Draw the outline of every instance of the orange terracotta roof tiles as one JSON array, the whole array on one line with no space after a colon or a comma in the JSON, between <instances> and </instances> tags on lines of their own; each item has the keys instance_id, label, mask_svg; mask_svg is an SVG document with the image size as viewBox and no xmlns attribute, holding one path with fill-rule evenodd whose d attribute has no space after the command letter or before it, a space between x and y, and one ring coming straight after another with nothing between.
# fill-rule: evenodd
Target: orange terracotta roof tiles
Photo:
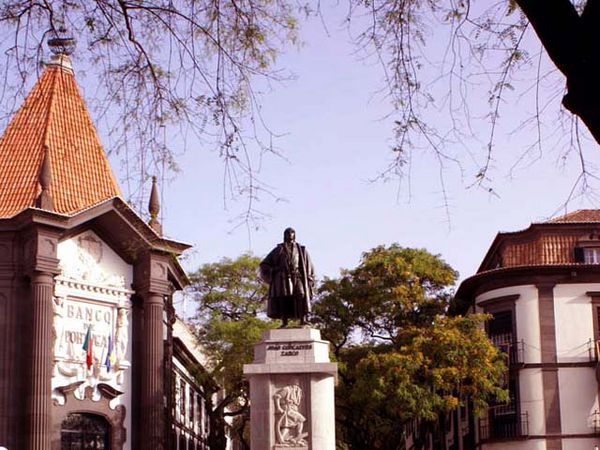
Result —
<instances>
[{"instance_id":1,"label":"orange terracotta roof tiles","mask_svg":"<svg viewBox=\"0 0 600 450\"><path fill-rule=\"evenodd\" d=\"M77 84L72 70L63 56L49 65L7 128L0 142L0 218L11 217L29 207L34 207L41 190L39 176L46 146L49 152L52 181L49 190L54 203L54 212L70 215L109 198L122 195Z\"/></svg>"},{"instance_id":2,"label":"orange terracotta roof tiles","mask_svg":"<svg viewBox=\"0 0 600 450\"><path fill-rule=\"evenodd\" d=\"M594 209L581 209L565 215L558 217L547 222L548 223L589 223L600 222L600 210Z\"/></svg>"},{"instance_id":3,"label":"orange terracotta roof tiles","mask_svg":"<svg viewBox=\"0 0 600 450\"><path fill-rule=\"evenodd\" d=\"M585 246L595 246L600 245L600 237L598 233L598 224L600 224L600 210L592 209L581 209L545 222L532 224L526 229L514 232L500 233L495 238L479 268L478 273L494 269L499 266L505 267L513 267L539 265L582 264L576 261L574 248Z\"/></svg>"}]
</instances>

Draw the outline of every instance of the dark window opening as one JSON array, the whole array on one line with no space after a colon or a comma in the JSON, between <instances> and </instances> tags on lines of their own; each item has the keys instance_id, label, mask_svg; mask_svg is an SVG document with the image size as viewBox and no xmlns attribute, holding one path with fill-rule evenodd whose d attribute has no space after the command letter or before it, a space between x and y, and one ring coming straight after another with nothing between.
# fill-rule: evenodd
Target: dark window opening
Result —
<instances>
[{"instance_id":1,"label":"dark window opening","mask_svg":"<svg viewBox=\"0 0 600 450\"><path fill-rule=\"evenodd\" d=\"M180 381L180 414L185 417L186 413L186 384L185 382L182 378Z\"/></svg>"},{"instance_id":2,"label":"dark window opening","mask_svg":"<svg viewBox=\"0 0 600 450\"><path fill-rule=\"evenodd\" d=\"M110 450L110 425L104 417L92 414L74 413L70 413L61 424L61 450Z\"/></svg>"},{"instance_id":3,"label":"dark window opening","mask_svg":"<svg viewBox=\"0 0 600 450\"><path fill-rule=\"evenodd\" d=\"M582 263L584 262L584 249L581 247L575 247L574 250L574 258L575 262Z\"/></svg>"},{"instance_id":4,"label":"dark window opening","mask_svg":"<svg viewBox=\"0 0 600 450\"><path fill-rule=\"evenodd\" d=\"M507 354L509 366L513 367L523 362L523 342L517 342L515 338L514 329L513 316L512 311L501 311L493 314L493 318L488 322L487 327L489 337L492 342L498 349Z\"/></svg>"},{"instance_id":5,"label":"dark window opening","mask_svg":"<svg viewBox=\"0 0 600 450\"><path fill-rule=\"evenodd\" d=\"M489 321L488 330L491 339L504 340L512 340L513 331L512 311L505 311L504 312L494 313L493 318Z\"/></svg>"},{"instance_id":6,"label":"dark window opening","mask_svg":"<svg viewBox=\"0 0 600 450\"><path fill-rule=\"evenodd\" d=\"M516 380L512 379L508 382L509 400L506 404L497 404L489 408L487 416L481 419L479 424L481 440L513 438L523 437L528 435L528 418L526 413L524 414L519 413L518 404L518 394Z\"/></svg>"}]
</instances>

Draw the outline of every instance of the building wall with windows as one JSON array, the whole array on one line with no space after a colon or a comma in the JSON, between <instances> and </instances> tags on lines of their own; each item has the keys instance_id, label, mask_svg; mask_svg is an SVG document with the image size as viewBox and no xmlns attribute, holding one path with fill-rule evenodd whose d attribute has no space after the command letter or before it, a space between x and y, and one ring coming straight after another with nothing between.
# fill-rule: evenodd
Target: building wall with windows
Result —
<instances>
[{"instance_id":1,"label":"building wall with windows","mask_svg":"<svg viewBox=\"0 0 600 450\"><path fill-rule=\"evenodd\" d=\"M208 450L207 437L210 431L209 417L206 410L205 394L202 386L197 379L198 372L203 372L206 362L203 352L188 326L181 319L176 319L173 328L173 363L171 367L171 389L173 393L173 400L170 412L170 437L173 450Z\"/></svg>"},{"instance_id":2,"label":"building wall with windows","mask_svg":"<svg viewBox=\"0 0 600 450\"><path fill-rule=\"evenodd\" d=\"M524 231L498 234L480 267L477 274L465 280L458 289L455 300L464 310L489 313L492 317L486 325L486 331L496 346L506 353L509 367L507 381L511 402L507 405L492 405L485 416L477 419L476 444L481 449L591 449L600 444L600 418L598 400L598 345L600 337L600 258L600 214L600 210L582 210L545 223L533 224Z\"/></svg>"}]
</instances>

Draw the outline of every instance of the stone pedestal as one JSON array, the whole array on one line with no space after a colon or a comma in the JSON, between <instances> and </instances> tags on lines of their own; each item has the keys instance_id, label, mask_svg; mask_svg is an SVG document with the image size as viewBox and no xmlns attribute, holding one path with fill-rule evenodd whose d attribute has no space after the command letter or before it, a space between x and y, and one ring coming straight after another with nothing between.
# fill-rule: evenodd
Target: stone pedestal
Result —
<instances>
[{"instance_id":1,"label":"stone pedestal","mask_svg":"<svg viewBox=\"0 0 600 450\"><path fill-rule=\"evenodd\" d=\"M254 362L244 366L244 373L250 383L251 413L251 450L335 450L334 386L337 375L337 364L329 362L329 343L321 340L320 331L313 329L278 329L266 331L263 335L263 340L255 347Z\"/></svg>"}]
</instances>

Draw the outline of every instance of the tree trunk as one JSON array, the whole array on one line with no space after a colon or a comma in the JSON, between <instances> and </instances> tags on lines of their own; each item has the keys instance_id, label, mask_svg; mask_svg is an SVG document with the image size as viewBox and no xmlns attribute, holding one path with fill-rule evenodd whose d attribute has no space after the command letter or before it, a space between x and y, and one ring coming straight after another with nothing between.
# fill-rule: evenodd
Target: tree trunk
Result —
<instances>
[{"instance_id":1,"label":"tree trunk","mask_svg":"<svg viewBox=\"0 0 600 450\"><path fill-rule=\"evenodd\" d=\"M205 399L206 405L206 412L209 416L209 433L207 441L208 447L212 450L225 450L226 448L227 441L225 433L225 422L222 408L215 409L212 397L211 395L207 395Z\"/></svg>"},{"instance_id":2,"label":"tree trunk","mask_svg":"<svg viewBox=\"0 0 600 450\"><path fill-rule=\"evenodd\" d=\"M440 417L439 424L439 437L441 445L441 450L447 450L448 448L446 435L447 421L447 415L443 412Z\"/></svg>"},{"instance_id":3,"label":"tree trunk","mask_svg":"<svg viewBox=\"0 0 600 450\"><path fill-rule=\"evenodd\" d=\"M562 101L564 107L583 121L596 141L600 144L600 81L600 52L597 44L600 37L600 0L588 0L580 17L570 0L517 0L518 4L530 22L549 56L558 69L566 76L567 92Z\"/></svg>"},{"instance_id":4,"label":"tree trunk","mask_svg":"<svg viewBox=\"0 0 600 450\"><path fill-rule=\"evenodd\" d=\"M246 412L239 417L240 425L237 430L238 438L241 445L242 450L250 450L250 443L246 439L245 433L247 424L249 420L249 416Z\"/></svg>"},{"instance_id":5,"label":"tree trunk","mask_svg":"<svg viewBox=\"0 0 600 450\"><path fill-rule=\"evenodd\" d=\"M427 439L429 435L430 428L429 427L429 422L421 422L417 424L417 432L415 436L414 445L415 450L421 450L425 449Z\"/></svg>"}]
</instances>

